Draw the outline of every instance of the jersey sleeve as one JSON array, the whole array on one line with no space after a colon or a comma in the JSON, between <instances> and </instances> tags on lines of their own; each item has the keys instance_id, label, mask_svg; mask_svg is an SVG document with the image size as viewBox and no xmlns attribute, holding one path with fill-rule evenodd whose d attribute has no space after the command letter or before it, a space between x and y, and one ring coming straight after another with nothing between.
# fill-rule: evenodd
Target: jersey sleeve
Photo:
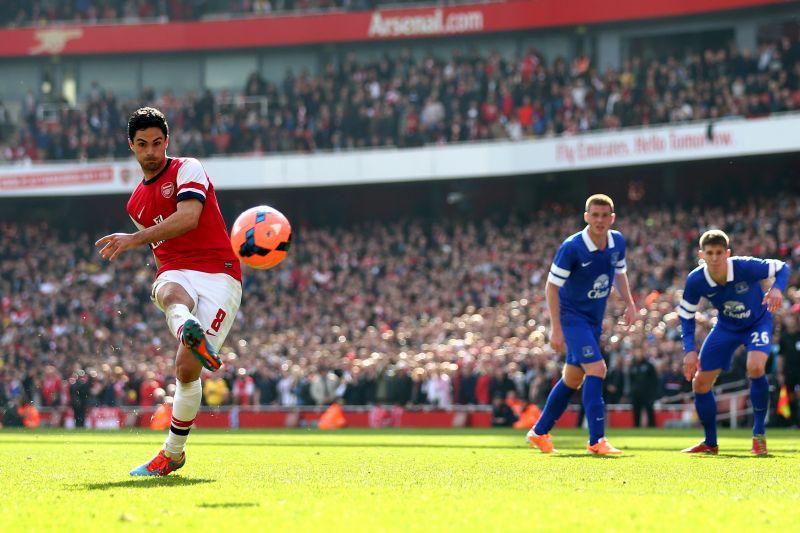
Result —
<instances>
[{"instance_id":1,"label":"jersey sleeve","mask_svg":"<svg viewBox=\"0 0 800 533\"><path fill-rule=\"evenodd\" d=\"M677 309L681 325L681 336L683 347L685 353L696 351L695 330L695 314L698 307L700 296L693 284L690 277L687 281L682 297Z\"/></svg>"},{"instance_id":2,"label":"jersey sleeve","mask_svg":"<svg viewBox=\"0 0 800 533\"><path fill-rule=\"evenodd\" d=\"M570 275L574 265L576 258L574 247L570 246L569 242L564 242L559 248L552 264L548 278L548 282L552 283L561 288L566 282Z\"/></svg>"},{"instance_id":3,"label":"jersey sleeve","mask_svg":"<svg viewBox=\"0 0 800 533\"><path fill-rule=\"evenodd\" d=\"M146 228L141 224L138 222L131 216L130 219L131 217L132 222L137 229L138 230L142 230Z\"/></svg>"},{"instance_id":4,"label":"jersey sleeve","mask_svg":"<svg viewBox=\"0 0 800 533\"><path fill-rule=\"evenodd\" d=\"M209 181L204 169L198 160L191 158L187 158L179 169L177 175L176 181L177 187L177 196L176 198L178 202L189 199L195 199L205 203L206 196L209 185Z\"/></svg>"},{"instance_id":5,"label":"jersey sleeve","mask_svg":"<svg viewBox=\"0 0 800 533\"><path fill-rule=\"evenodd\" d=\"M782 292L786 289L789 278L789 269L784 262L776 259L764 259L749 257L744 257L737 260L741 269L744 271L747 276L757 280L775 278L773 288L777 288Z\"/></svg>"},{"instance_id":6,"label":"jersey sleeve","mask_svg":"<svg viewBox=\"0 0 800 533\"><path fill-rule=\"evenodd\" d=\"M623 274L627 272L626 254L626 250L627 246L624 238L621 233L615 232L614 236L615 240L615 244L620 247L619 254L617 261L614 266L615 268L615 274Z\"/></svg>"}]
</instances>

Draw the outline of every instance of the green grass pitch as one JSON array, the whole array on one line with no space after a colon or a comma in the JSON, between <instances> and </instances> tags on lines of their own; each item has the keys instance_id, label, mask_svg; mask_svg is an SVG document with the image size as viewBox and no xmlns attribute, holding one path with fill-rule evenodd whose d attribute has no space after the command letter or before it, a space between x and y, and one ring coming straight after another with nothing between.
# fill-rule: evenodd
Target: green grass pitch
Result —
<instances>
[{"instance_id":1,"label":"green grass pitch","mask_svg":"<svg viewBox=\"0 0 800 533\"><path fill-rule=\"evenodd\" d=\"M166 478L129 478L128 471L154 454L163 441L164 432L110 432L0 431L0 531L56 530L60 531L135 530L204 531L245 529L308 531L462 530L477 531L579 531L669 531L794 530L800 505L800 432L769 430L770 457L751 457L749 432L720 430L720 456L686 456L676 451L700 440L701 430L610 430L610 440L626 453L618 458L586 456L584 431L557 430L553 437L560 454L544 455L524 445L524 432L513 430L348 430L326 433L315 430L292 430L223 432L198 429L190 435L186 467Z\"/></svg>"}]
</instances>

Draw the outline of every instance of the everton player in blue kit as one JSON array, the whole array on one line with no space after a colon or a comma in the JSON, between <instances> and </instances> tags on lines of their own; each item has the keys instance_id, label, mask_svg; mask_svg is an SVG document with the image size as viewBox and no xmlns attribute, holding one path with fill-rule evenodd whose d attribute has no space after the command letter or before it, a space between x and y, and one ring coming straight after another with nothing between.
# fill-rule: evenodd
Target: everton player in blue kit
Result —
<instances>
[{"instance_id":1,"label":"everton player in blue kit","mask_svg":"<svg viewBox=\"0 0 800 533\"><path fill-rule=\"evenodd\" d=\"M630 326L636 321L637 313L629 287L625 257L626 245L621 232L609 230L615 219L613 200L606 195L599 194L588 197L585 207L584 220L588 225L581 231L567 238L558 249L550 271L546 287L546 295L551 321L550 344L559 353L566 352L566 362L562 377L551 391L540 419L527 434L528 443L546 453L555 451L549 432L566 409L573 393L583 385L582 397L589 429L588 453L599 455L618 455L622 453L605 439L605 408L602 396L603 382L607 369L600 350L599 341L607 300L614 282L626 305L625 320Z\"/></svg>"},{"instance_id":2,"label":"everton player in blue kit","mask_svg":"<svg viewBox=\"0 0 800 533\"><path fill-rule=\"evenodd\" d=\"M734 351L742 344L747 347L747 372L750 379L750 395L754 417L752 453L756 455L767 455L764 424L768 406L768 382L764 372L772 339L773 323L772 313L780 307L789 276L789 270L780 260L746 257L730 257L729 237L721 230L709 230L700 237L700 256L704 263L689 274L678 311L681 321L684 352L684 376L692 382L697 413L705 432L705 441L682 452L718 454L716 426L716 402L712 387L721 370L729 370ZM700 297L705 297L719 312L717 322L704 341L698 358L695 342L695 315ZM765 295L760 282L774 277L774 284Z\"/></svg>"}]
</instances>

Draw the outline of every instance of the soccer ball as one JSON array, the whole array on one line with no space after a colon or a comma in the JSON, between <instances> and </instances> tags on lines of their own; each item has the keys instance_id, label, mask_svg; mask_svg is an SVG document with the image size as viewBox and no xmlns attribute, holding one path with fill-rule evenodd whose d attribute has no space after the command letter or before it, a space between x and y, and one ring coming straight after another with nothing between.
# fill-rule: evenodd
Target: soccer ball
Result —
<instances>
[{"instance_id":1,"label":"soccer ball","mask_svg":"<svg viewBox=\"0 0 800 533\"><path fill-rule=\"evenodd\" d=\"M288 219L279 211L271 207L263 205L245 210L235 221L231 231L231 241L233 250L242 262L255 269L269 269L279 264L285 257L290 246L292 230Z\"/></svg>"}]
</instances>

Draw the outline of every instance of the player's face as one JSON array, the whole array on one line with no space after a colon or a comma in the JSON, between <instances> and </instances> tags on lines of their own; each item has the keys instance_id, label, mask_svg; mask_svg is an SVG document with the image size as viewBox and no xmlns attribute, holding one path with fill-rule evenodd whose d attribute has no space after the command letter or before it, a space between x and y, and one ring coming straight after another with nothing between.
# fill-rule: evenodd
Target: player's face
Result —
<instances>
[{"instance_id":1,"label":"player's face","mask_svg":"<svg viewBox=\"0 0 800 533\"><path fill-rule=\"evenodd\" d=\"M137 130L132 141L129 140L129 145L142 169L146 172L155 172L161 169L165 163L168 140L164 135L160 128L154 127Z\"/></svg>"},{"instance_id":2,"label":"player's face","mask_svg":"<svg viewBox=\"0 0 800 533\"><path fill-rule=\"evenodd\" d=\"M727 269L727 259L730 255L730 250L721 245L707 245L699 252L700 257L705 261L709 269L713 273L721 273L722 271Z\"/></svg>"},{"instance_id":3,"label":"player's face","mask_svg":"<svg viewBox=\"0 0 800 533\"><path fill-rule=\"evenodd\" d=\"M584 213L584 221L589 225L591 234L599 237L603 235L609 230L615 219L615 215L612 211L610 205L591 204L588 211Z\"/></svg>"}]
</instances>

